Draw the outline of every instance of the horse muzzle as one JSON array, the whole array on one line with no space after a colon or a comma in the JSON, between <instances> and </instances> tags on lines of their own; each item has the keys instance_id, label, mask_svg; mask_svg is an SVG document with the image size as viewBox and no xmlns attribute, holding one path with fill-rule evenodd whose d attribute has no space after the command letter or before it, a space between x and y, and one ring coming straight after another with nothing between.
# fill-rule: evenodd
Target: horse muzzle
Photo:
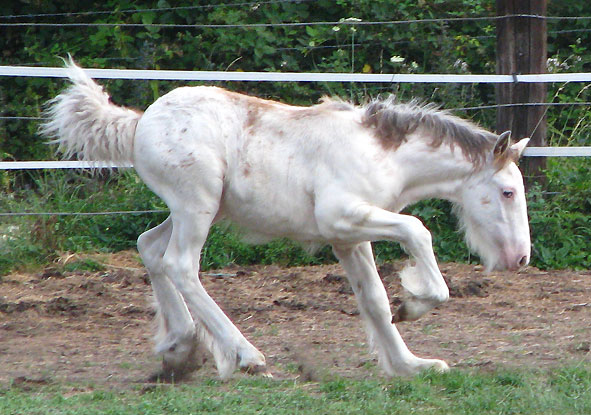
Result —
<instances>
[{"instance_id":1,"label":"horse muzzle","mask_svg":"<svg viewBox=\"0 0 591 415\"><path fill-rule=\"evenodd\" d=\"M530 258L530 249L517 249L515 250L505 251L502 256L500 263L497 267L498 270L499 268L511 271L517 271L525 267L529 264Z\"/></svg>"}]
</instances>

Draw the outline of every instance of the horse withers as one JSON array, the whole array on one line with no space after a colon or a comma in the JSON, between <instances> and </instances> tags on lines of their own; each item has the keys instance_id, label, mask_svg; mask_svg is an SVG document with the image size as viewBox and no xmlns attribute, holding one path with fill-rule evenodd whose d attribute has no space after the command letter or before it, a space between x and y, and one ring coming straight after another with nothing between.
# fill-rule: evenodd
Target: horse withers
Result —
<instances>
[{"instance_id":1,"label":"horse withers","mask_svg":"<svg viewBox=\"0 0 591 415\"><path fill-rule=\"evenodd\" d=\"M40 133L52 138L65 157L77 156L81 160L132 163L140 177L168 206L171 214L163 223L140 236L137 247L147 268L158 305L159 332L155 350L163 355L165 371L180 376L192 368L197 344L202 344L213 354L220 377L229 377L237 367L251 373L268 373L264 357L242 334L206 292L199 279L200 253L213 222L230 220L259 241L284 236L308 245L330 244L351 283L369 337L381 366L390 375L408 375L424 369L447 370L444 360L418 358L407 348L394 323L416 319L450 297L433 252L430 234L418 218L399 213L407 205L427 198L441 198L453 202L470 246L479 253L487 269L517 270L529 263L530 241L523 181L516 163L529 139L511 145L509 132L498 136L430 105L398 104L393 98L377 99L363 106L326 98L312 107L297 107L206 86L178 88L159 98L142 113L114 105L100 87L70 60L66 69L72 84L48 104ZM373 258L371 241L386 240L399 242L409 254L413 263L400 274L408 298L393 315Z\"/></svg>"}]
</instances>

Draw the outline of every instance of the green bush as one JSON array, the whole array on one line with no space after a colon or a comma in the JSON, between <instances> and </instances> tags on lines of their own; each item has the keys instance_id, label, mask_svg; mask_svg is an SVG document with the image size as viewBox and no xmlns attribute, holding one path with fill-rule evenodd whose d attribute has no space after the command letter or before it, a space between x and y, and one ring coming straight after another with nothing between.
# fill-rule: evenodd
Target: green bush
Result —
<instances>
[{"instance_id":1,"label":"green bush","mask_svg":"<svg viewBox=\"0 0 591 415\"><path fill-rule=\"evenodd\" d=\"M66 1L56 2L5 2L0 7L0 16L54 14L34 19L49 23L153 23L187 25L202 23L232 24L323 21L341 23L328 25L236 28L145 27L101 26L80 28L31 26L4 27L0 42L4 65L60 66L62 58L70 52L83 67L202 70L312 72L419 73L495 73L495 22L490 20L371 25L351 25L344 22L409 20L449 17L494 16L496 3L492 0L418 1L355 0L286 2L240 4L211 0L206 8L187 1L176 2L169 10L149 10L173 5L165 0L113 0L84 2ZM553 160L548 161L546 188L533 187L529 192L533 250L532 264L542 267L589 267L590 174L587 160ZM0 271L4 272L23 263L47 263L61 251L116 250L133 247L138 234L164 220L165 214L0 218ZM95 178L76 173L0 173L0 211L74 212L165 209L164 205L132 174ZM495 87L487 84L388 84L256 82L215 82L227 88L298 105L314 104L323 95L336 95L359 103L380 94L396 93L401 99L419 98L453 108L489 105L495 101ZM259 246L245 245L231 228L214 227L201 258L205 267L218 267L232 262L248 264L277 262L286 265L318 263L334 260L327 247L313 255L285 240ZM551 72L591 72L591 20L582 19L574 21L548 20L548 52ZM66 82L52 78L1 77L0 82L0 115L38 117L43 103L57 94ZM406 210L421 217L433 234L435 250L440 261L468 261L472 259L459 233L448 202L425 201ZM36 134L37 120L0 119L0 158L4 160L42 160L56 157ZM549 107L547 111L549 145L590 145L591 113L587 105ZM100 80L115 102L143 109L161 95L184 83L164 81ZM591 102L589 84L548 84L548 102ZM591 16L591 1L575 0L567 2L549 2L549 16ZM379 262L403 255L398 244L379 242L374 249ZM494 130L495 110L478 110L460 113ZM102 14L83 14L99 10L111 12ZM80 14L58 15L74 11Z\"/></svg>"},{"instance_id":2,"label":"green bush","mask_svg":"<svg viewBox=\"0 0 591 415\"><path fill-rule=\"evenodd\" d=\"M58 213L53 215L3 217L0 222L0 229L4 235L3 248L0 252L0 272L6 272L16 266L48 263L63 251L79 252L84 251L112 251L125 249L135 246L135 241L141 233L157 224L166 217L166 213L126 214L119 214L92 216L88 215L61 215L61 213L85 213L111 211L159 210L165 208L162 202L140 182L135 173L127 172L120 175L97 177L88 174L68 171L49 171L42 174L36 173L30 179L32 185L0 195L0 211L16 213Z\"/></svg>"},{"instance_id":3,"label":"green bush","mask_svg":"<svg viewBox=\"0 0 591 415\"><path fill-rule=\"evenodd\" d=\"M541 268L591 268L591 218L589 214L591 206L591 167L586 159L571 159L569 160L550 160L547 173L548 183L544 191L539 184L530 189L528 196L528 207L532 232L533 256L533 264Z\"/></svg>"}]
</instances>

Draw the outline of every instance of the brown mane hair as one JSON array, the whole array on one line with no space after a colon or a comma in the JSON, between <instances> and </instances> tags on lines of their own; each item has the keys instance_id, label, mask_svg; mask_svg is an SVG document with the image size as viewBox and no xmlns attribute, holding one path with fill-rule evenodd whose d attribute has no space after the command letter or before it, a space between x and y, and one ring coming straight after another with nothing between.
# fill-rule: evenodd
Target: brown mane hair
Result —
<instances>
[{"instance_id":1,"label":"brown mane hair","mask_svg":"<svg viewBox=\"0 0 591 415\"><path fill-rule=\"evenodd\" d=\"M364 113L362 121L363 125L375 130L375 135L386 149L395 149L408 140L409 135L422 128L432 139L430 144L434 147L438 147L445 143L452 148L458 146L466 158L476 165L480 165L484 163L488 154L493 148L497 139L497 135L483 129L471 122L452 115L446 111L440 110L433 104L421 104L414 100L408 103L396 103L396 97L392 95L386 99L376 99L363 106Z\"/></svg>"}]
</instances>

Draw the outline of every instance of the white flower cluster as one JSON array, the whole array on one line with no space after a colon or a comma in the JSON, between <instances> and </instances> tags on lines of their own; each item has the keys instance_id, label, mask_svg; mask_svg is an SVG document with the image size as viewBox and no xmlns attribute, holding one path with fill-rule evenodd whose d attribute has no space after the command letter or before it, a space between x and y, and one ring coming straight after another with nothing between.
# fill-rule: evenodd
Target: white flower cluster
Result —
<instances>
[{"instance_id":1,"label":"white flower cluster","mask_svg":"<svg viewBox=\"0 0 591 415\"><path fill-rule=\"evenodd\" d=\"M470 71L469 70L468 63L459 59L457 59L454 63L454 68L458 69L462 72L466 73Z\"/></svg>"},{"instance_id":2,"label":"white flower cluster","mask_svg":"<svg viewBox=\"0 0 591 415\"><path fill-rule=\"evenodd\" d=\"M548 72L551 73L555 73L559 72L563 70L567 70L571 67L570 66L566 61L561 61L556 57L552 57L554 58L548 58L546 63Z\"/></svg>"}]
</instances>

